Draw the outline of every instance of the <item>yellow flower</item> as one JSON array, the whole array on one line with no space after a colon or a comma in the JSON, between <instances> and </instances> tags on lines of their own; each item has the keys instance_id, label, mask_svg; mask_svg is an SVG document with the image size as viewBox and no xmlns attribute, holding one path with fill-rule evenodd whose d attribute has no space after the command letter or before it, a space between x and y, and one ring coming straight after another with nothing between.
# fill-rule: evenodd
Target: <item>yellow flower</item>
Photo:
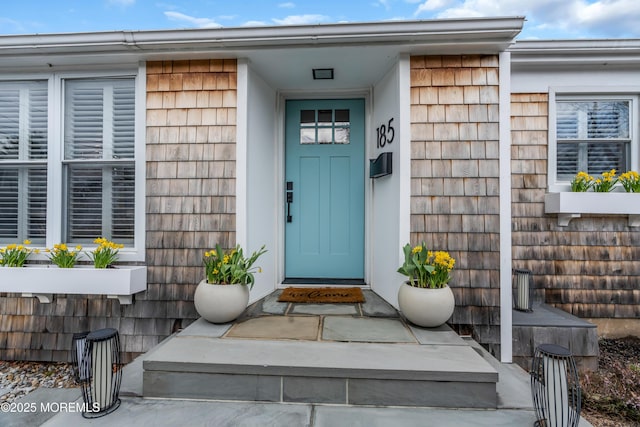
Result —
<instances>
[{"instance_id":1,"label":"yellow flower","mask_svg":"<svg viewBox=\"0 0 640 427\"><path fill-rule=\"evenodd\" d=\"M593 180L594 178L590 175L587 173L583 171L580 171L576 176L576 180L579 181L583 180L589 182Z\"/></svg>"},{"instance_id":2,"label":"yellow flower","mask_svg":"<svg viewBox=\"0 0 640 427\"><path fill-rule=\"evenodd\" d=\"M414 254L422 252L422 246L416 246L412 249L412 253Z\"/></svg>"},{"instance_id":3,"label":"yellow flower","mask_svg":"<svg viewBox=\"0 0 640 427\"><path fill-rule=\"evenodd\" d=\"M31 241L27 239L25 239L23 243L24 245L28 245L31 244Z\"/></svg>"}]
</instances>

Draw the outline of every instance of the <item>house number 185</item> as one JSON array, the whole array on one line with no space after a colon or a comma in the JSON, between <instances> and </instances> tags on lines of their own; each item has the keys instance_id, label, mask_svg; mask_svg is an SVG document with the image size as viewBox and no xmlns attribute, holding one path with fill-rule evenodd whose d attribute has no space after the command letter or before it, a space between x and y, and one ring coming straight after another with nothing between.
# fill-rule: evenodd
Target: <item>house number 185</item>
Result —
<instances>
[{"instance_id":1,"label":"house number 185","mask_svg":"<svg viewBox=\"0 0 640 427\"><path fill-rule=\"evenodd\" d=\"M390 118L387 125L383 124L376 129L377 133L377 148L383 148L386 144L390 144L393 142L395 135L395 131L392 125L394 118Z\"/></svg>"}]
</instances>

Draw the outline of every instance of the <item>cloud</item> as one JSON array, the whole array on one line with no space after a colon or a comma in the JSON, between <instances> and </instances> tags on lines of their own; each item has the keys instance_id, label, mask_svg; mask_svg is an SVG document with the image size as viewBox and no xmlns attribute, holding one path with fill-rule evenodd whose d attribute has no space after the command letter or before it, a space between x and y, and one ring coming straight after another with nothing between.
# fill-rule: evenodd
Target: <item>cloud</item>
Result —
<instances>
[{"instance_id":1,"label":"cloud","mask_svg":"<svg viewBox=\"0 0 640 427\"><path fill-rule=\"evenodd\" d=\"M252 20L254 21L248 21L242 24L242 26L247 27L251 27L266 26L270 25L267 22L263 21L258 21Z\"/></svg>"},{"instance_id":2,"label":"cloud","mask_svg":"<svg viewBox=\"0 0 640 427\"><path fill-rule=\"evenodd\" d=\"M329 19L327 16L316 14L306 14L304 15L294 15L288 16L282 19L272 19L275 24L279 25L302 25L315 24L323 22Z\"/></svg>"},{"instance_id":3,"label":"cloud","mask_svg":"<svg viewBox=\"0 0 640 427\"><path fill-rule=\"evenodd\" d=\"M429 12L441 9L451 4L451 0L428 0L421 4L418 8L414 13L415 17L416 16L424 12Z\"/></svg>"},{"instance_id":4,"label":"cloud","mask_svg":"<svg viewBox=\"0 0 640 427\"><path fill-rule=\"evenodd\" d=\"M601 0L594 3L584 5L576 11L576 20L578 24L594 33L602 34L607 36L626 37L636 37L640 36L640 29L638 24L640 21L640 3L636 0Z\"/></svg>"},{"instance_id":5,"label":"cloud","mask_svg":"<svg viewBox=\"0 0 640 427\"><path fill-rule=\"evenodd\" d=\"M278 4L279 9L280 8L295 8L295 3L291 2L285 2L283 3Z\"/></svg>"},{"instance_id":6,"label":"cloud","mask_svg":"<svg viewBox=\"0 0 640 427\"><path fill-rule=\"evenodd\" d=\"M390 10L391 7L389 3L389 0L377 0L377 2L373 4L376 6L383 6L386 10Z\"/></svg>"},{"instance_id":7,"label":"cloud","mask_svg":"<svg viewBox=\"0 0 640 427\"><path fill-rule=\"evenodd\" d=\"M7 27L11 27L15 28L15 31L22 32L26 31L22 23L18 21L8 18L0 17L0 30L1 28L3 34L9 34L8 29Z\"/></svg>"},{"instance_id":8,"label":"cloud","mask_svg":"<svg viewBox=\"0 0 640 427\"><path fill-rule=\"evenodd\" d=\"M175 21L186 22L190 24L195 27L202 28L218 28L222 26L210 18L200 18L194 17L177 12L171 11L165 11L164 14L169 20Z\"/></svg>"},{"instance_id":9,"label":"cloud","mask_svg":"<svg viewBox=\"0 0 640 427\"><path fill-rule=\"evenodd\" d=\"M564 32L569 35L592 34L603 37L640 37L640 3L636 0L566 0L562 1L552 0L427 0L420 4L413 16L424 15L435 18L463 18L501 16L526 16L525 30L536 33L529 36L539 36L543 38L549 38L549 34Z\"/></svg>"},{"instance_id":10,"label":"cloud","mask_svg":"<svg viewBox=\"0 0 640 427\"><path fill-rule=\"evenodd\" d=\"M137 0L107 0L108 3L113 5L124 6L129 6L135 4L135 1Z\"/></svg>"}]
</instances>

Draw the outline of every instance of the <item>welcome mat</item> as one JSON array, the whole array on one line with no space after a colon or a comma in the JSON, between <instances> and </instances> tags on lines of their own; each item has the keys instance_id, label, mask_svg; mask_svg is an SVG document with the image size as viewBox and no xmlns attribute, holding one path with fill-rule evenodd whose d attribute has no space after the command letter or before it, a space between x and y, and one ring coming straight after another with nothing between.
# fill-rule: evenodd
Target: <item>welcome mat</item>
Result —
<instances>
[{"instance_id":1,"label":"welcome mat","mask_svg":"<svg viewBox=\"0 0 640 427\"><path fill-rule=\"evenodd\" d=\"M356 287L352 288L303 288L289 287L284 290L278 299L279 302L310 303L363 303L365 299L361 289Z\"/></svg>"}]
</instances>

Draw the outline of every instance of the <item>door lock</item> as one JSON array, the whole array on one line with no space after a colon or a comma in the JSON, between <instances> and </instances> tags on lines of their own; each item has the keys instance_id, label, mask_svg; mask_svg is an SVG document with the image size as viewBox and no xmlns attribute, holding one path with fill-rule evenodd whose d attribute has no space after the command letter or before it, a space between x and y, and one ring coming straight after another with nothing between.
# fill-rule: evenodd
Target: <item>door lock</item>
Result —
<instances>
[{"instance_id":1,"label":"door lock","mask_svg":"<svg viewBox=\"0 0 640 427\"><path fill-rule=\"evenodd\" d=\"M286 221L289 223L293 222L292 221L291 210L291 203L293 203L293 182L289 181L286 184L286 194L287 212Z\"/></svg>"}]
</instances>

